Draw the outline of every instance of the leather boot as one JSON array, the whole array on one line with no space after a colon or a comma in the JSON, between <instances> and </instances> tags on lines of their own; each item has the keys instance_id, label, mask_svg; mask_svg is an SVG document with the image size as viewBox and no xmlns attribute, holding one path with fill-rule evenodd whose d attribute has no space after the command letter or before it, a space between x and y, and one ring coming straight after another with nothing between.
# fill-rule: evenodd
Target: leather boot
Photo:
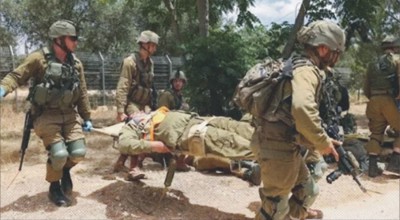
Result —
<instances>
[{"instance_id":1,"label":"leather boot","mask_svg":"<svg viewBox=\"0 0 400 220\"><path fill-rule=\"evenodd\" d=\"M137 155L134 155L130 156L130 170L128 174L127 179L129 181L135 181L146 178L145 177L145 174L141 172L138 166L139 162L139 156Z\"/></svg>"},{"instance_id":2,"label":"leather boot","mask_svg":"<svg viewBox=\"0 0 400 220\"><path fill-rule=\"evenodd\" d=\"M254 164L251 168L246 169L243 174L243 179L250 182L255 185L258 186L261 184L261 173L260 166L258 164Z\"/></svg>"},{"instance_id":3,"label":"leather boot","mask_svg":"<svg viewBox=\"0 0 400 220\"><path fill-rule=\"evenodd\" d=\"M114 172L128 172L129 170L125 165L125 161L127 160L128 156L129 155L121 154L120 155L117 161L114 166L113 171Z\"/></svg>"},{"instance_id":4,"label":"leather boot","mask_svg":"<svg viewBox=\"0 0 400 220\"><path fill-rule=\"evenodd\" d=\"M307 211L307 217L306 215L305 219L323 219L323 212L321 210L308 208Z\"/></svg>"},{"instance_id":5,"label":"leather boot","mask_svg":"<svg viewBox=\"0 0 400 220\"><path fill-rule=\"evenodd\" d=\"M378 156L376 155L369 155L369 164L368 173L369 177L376 177L382 174L383 172L383 170L379 168L377 164Z\"/></svg>"},{"instance_id":6,"label":"leather boot","mask_svg":"<svg viewBox=\"0 0 400 220\"><path fill-rule=\"evenodd\" d=\"M389 165L388 163L387 169L388 171L393 172L399 174L400 174L400 153L394 152L393 152L390 158Z\"/></svg>"},{"instance_id":7,"label":"leather boot","mask_svg":"<svg viewBox=\"0 0 400 220\"><path fill-rule=\"evenodd\" d=\"M190 170L190 166L187 165L185 161L185 159L186 155L182 154L180 154L180 155L176 157L176 171L185 172L191 171Z\"/></svg>"},{"instance_id":8,"label":"leather boot","mask_svg":"<svg viewBox=\"0 0 400 220\"><path fill-rule=\"evenodd\" d=\"M71 202L64 194L61 188L60 183L59 181L55 181L50 183L49 192L48 196L51 201L56 205L59 206L63 206L65 207L70 206Z\"/></svg>"},{"instance_id":9,"label":"leather boot","mask_svg":"<svg viewBox=\"0 0 400 220\"><path fill-rule=\"evenodd\" d=\"M72 194L73 184L70 174L70 168L63 168L63 175L61 179L61 186L62 190L66 196Z\"/></svg>"}]
</instances>

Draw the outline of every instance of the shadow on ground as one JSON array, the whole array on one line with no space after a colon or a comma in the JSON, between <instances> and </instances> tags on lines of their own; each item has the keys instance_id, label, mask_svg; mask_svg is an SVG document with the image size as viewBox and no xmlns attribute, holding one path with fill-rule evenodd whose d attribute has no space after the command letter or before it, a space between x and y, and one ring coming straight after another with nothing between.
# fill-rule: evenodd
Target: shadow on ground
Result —
<instances>
[{"instance_id":1,"label":"shadow on ground","mask_svg":"<svg viewBox=\"0 0 400 220\"><path fill-rule=\"evenodd\" d=\"M133 219L131 218L145 219L226 219L245 220L250 219L241 214L235 214L223 212L215 208L192 204L190 203L188 198L184 196L182 192L177 190L169 190L161 200L160 199L163 194L163 188L150 187L141 182L128 182L118 181L94 192L88 196L88 198L97 200L97 201L107 205L106 212L107 217L113 219Z\"/></svg>"},{"instance_id":2,"label":"shadow on ground","mask_svg":"<svg viewBox=\"0 0 400 220\"><path fill-rule=\"evenodd\" d=\"M48 192L42 192L35 195L31 196L24 195L12 203L3 207L0 208L0 213L3 213L11 211L29 213L44 210L42 211L49 212L53 212L62 207L58 207L51 202L48 198ZM77 202L76 198L80 196L80 194L76 192L73 192L71 199L71 206L76 206Z\"/></svg>"}]
</instances>

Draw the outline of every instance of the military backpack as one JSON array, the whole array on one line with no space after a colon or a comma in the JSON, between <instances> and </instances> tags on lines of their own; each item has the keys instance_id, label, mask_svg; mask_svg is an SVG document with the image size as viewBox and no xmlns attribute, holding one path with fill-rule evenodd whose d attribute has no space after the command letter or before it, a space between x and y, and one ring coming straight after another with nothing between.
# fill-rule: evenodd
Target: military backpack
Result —
<instances>
[{"instance_id":1,"label":"military backpack","mask_svg":"<svg viewBox=\"0 0 400 220\"><path fill-rule=\"evenodd\" d=\"M283 91L284 82L292 79L293 65L291 58L284 62L281 60L275 60L268 58L262 62L257 64L250 69L245 75L236 88L234 95L233 100L238 107L256 117L263 118L272 121L276 121L273 113L277 110L281 96L277 95L278 91Z\"/></svg>"}]
</instances>

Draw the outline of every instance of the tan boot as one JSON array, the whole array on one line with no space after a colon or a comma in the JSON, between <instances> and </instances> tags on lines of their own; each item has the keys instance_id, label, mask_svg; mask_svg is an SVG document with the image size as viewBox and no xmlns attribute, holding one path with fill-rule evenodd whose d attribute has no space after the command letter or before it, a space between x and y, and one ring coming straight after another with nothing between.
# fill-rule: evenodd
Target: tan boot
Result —
<instances>
[{"instance_id":1,"label":"tan boot","mask_svg":"<svg viewBox=\"0 0 400 220\"><path fill-rule=\"evenodd\" d=\"M128 156L129 155L120 154L120 155L117 161L114 166L113 171L114 172L128 172L129 170L125 165L125 161L127 160Z\"/></svg>"},{"instance_id":2,"label":"tan boot","mask_svg":"<svg viewBox=\"0 0 400 220\"><path fill-rule=\"evenodd\" d=\"M126 179L126 180L131 181L135 181L146 178L145 177L145 174L141 172L138 166L139 162L139 156L137 155L132 155L134 156L130 156L130 170Z\"/></svg>"}]
</instances>

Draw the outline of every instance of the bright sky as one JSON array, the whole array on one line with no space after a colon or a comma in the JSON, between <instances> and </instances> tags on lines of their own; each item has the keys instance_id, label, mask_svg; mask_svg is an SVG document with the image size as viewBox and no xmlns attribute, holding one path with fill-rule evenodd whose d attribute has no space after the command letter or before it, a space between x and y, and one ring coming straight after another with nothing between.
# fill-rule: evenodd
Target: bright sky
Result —
<instances>
[{"instance_id":1,"label":"bright sky","mask_svg":"<svg viewBox=\"0 0 400 220\"><path fill-rule=\"evenodd\" d=\"M302 0L255 0L255 6L250 8L250 11L259 18L263 25L269 26L271 22L280 23L286 21L290 23L294 23L297 13L302 2Z\"/></svg>"}]
</instances>

